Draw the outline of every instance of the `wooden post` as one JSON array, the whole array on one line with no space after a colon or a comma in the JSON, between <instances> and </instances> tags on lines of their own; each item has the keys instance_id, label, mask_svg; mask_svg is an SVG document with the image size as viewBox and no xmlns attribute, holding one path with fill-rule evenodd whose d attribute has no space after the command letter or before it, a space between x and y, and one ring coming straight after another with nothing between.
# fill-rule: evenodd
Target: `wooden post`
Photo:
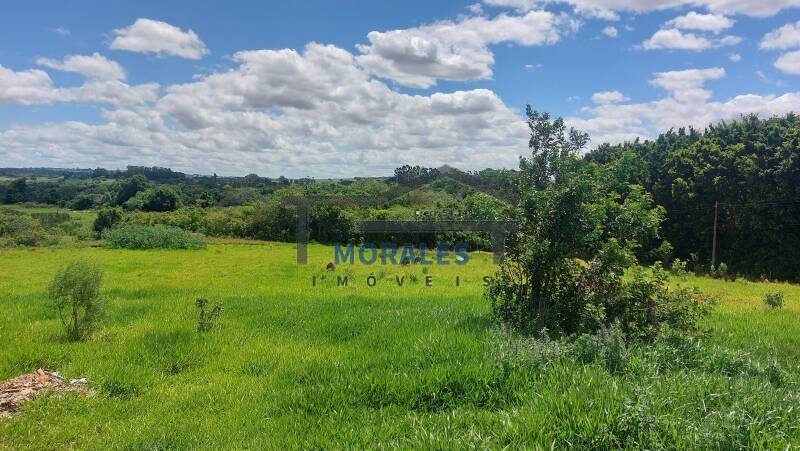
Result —
<instances>
[{"instance_id":1,"label":"wooden post","mask_svg":"<svg viewBox=\"0 0 800 451\"><path fill-rule=\"evenodd\" d=\"M718 212L718 206L719 204L717 200L714 209L714 222L712 240L712 247L711 268L713 271L716 267L716 258L717 236Z\"/></svg>"}]
</instances>

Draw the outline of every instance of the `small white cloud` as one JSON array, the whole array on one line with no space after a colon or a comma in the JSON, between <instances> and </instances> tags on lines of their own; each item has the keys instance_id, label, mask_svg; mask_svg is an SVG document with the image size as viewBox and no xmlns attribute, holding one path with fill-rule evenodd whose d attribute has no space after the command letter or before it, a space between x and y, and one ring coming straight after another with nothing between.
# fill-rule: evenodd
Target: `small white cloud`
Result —
<instances>
[{"instance_id":1,"label":"small white cloud","mask_svg":"<svg viewBox=\"0 0 800 451\"><path fill-rule=\"evenodd\" d=\"M757 70L755 73L761 81L767 81L768 79L768 78L764 72L760 70Z\"/></svg>"},{"instance_id":2,"label":"small white cloud","mask_svg":"<svg viewBox=\"0 0 800 451\"><path fill-rule=\"evenodd\" d=\"M599 92L592 95L592 100L595 104L600 105L605 105L621 103L630 100L627 96L624 96L620 91L617 90L613 91Z\"/></svg>"},{"instance_id":3,"label":"small white cloud","mask_svg":"<svg viewBox=\"0 0 800 451\"><path fill-rule=\"evenodd\" d=\"M567 98L567 102L572 103L580 100L581 98L580 96L574 95Z\"/></svg>"},{"instance_id":4,"label":"small white cloud","mask_svg":"<svg viewBox=\"0 0 800 451\"><path fill-rule=\"evenodd\" d=\"M607 36L612 38L616 38L618 35L618 30L616 27L612 26L608 26L604 28L603 27L602 33Z\"/></svg>"},{"instance_id":5,"label":"small white cloud","mask_svg":"<svg viewBox=\"0 0 800 451\"><path fill-rule=\"evenodd\" d=\"M537 70L543 66L540 64L527 64L524 66L527 72L533 72Z\"/></svg>"},{"instance_id":6,"label":"small white cloud","mask_svg":"<svg viewBox=\"0 0 800 451\"><path fill-rule=\"evenodd\" d=\"M483 14L483 9L481 3L475 3L468 6L467 7L467 8L471 13L475 15L479 15Z\"/></svg>"},{"instance_id":7,"label":"small white cloud","mask_svg":"<svg viewBox=\"0 0 800 451\"><path fill-rule=\"evenodd\" d=\"M184 31L179 28L165 22L142 18L138 18L135 23L128 27L114 30L114 38L110 45L110 49L125 50L142 53L152 53L160 56L171 55L189 59L199 59L210 52L194 31L190 30Z\"/></svg>"},{"instance_id":8,"label":"small white cloud","mask_svg":"<svg viewBox=\"0 0 800 451\"><path fill-rule=\"evenodd\" d=\"M677 17L664 24L668 27L672 27L687 30L693 30L708 31L717 34L732 27L736 22L722 15L710 14L700 14L693 11L685 15Z\"/></svg>"},{"instance_id":9,"label":"small white cloud","mask_svg":"<svg viewBox=\"0 0 800 451\"><path fill-rule=\"evenodd\" d=\"M648 50L661 49L674 49L699 51L711 48L712 44L710 40L692 33L684 33L677 29L660 29L651 37L642 44L643 48Z\"/></svg>"},{"instance_id":10,"label":"small white cloud","mask_svg":"<svg viewBox=\"0 0 800 451\"><path fill-rule=\"evenodd\" d=\"M78 73L88 78L100 80L124 80L126 76L124 69L116 62L110 60L96 52L91 55L71 55L67 56L61 61L45 58L37 58L37 65L42 66L61 71Z\"/></svg>"},{"instance_id":11,"label":"small white cloud","mask_svg":"<svg viewBox=\"0 0 800 451\"><path fill-rule=\"evenodd\" d=\"M799 22L787 24L766 34L763 38L760 44L760 48L766 50L783 50L798 47L800 47L800 20Z\"/></svg>"},{"instance_id":12,"label":"small white cloud","mask_svg":"<svg viewBox=\"0 0 800 451\"><path fill-rule=\"evenodd\" d=\"M686 33L678 29L672 29L663 29L659 30L650 38L641 44L643 49L648 50L666 49L679 50L699 51L726 46L738 45L743 39L737 36L725 36L719 39L714 39L692 33Z\"/></svg>"},{"instance_id":13,"label":"small white cloud","mask_svg":"<svg viewBox=\"0 0 800 451\"><path fill-rule=\"evenodd\" d=\"M789 52L781 56L775 61L774 66L778 69L787 74L800 75L800 50L794 50L796 51Z\"/></svg>"},{"instance_id":14,"label":"small white cloud","mask_svg":"<svg viewBox=\"0 0 800 451\"><path fill-rule=\"evenodd\" d=\"M738 53L730 53L728 56L729 60L733 62L739 62L742 60L742 56Z\"/></svg>"},{"instance_id":15,"label":"small white cloud","mask_svg":"<svg viewBox=\"0 0 800 451\"><path fill-rule=\"evenodd\" d=\"M53 31L58 34L62 36L70 36L71 34L70 30L67 29L63 27L58 27L53 30Z\"/></svg>"}]
</instances>

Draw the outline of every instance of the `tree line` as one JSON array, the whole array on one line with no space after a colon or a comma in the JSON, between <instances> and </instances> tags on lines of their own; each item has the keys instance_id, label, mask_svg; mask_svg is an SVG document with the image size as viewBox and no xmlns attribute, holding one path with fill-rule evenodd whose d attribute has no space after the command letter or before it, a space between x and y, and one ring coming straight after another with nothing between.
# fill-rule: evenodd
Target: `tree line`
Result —
<instances>
[{"instance_id":1,"label":"tree line","mask_svg":"<svg viewBox=\"0 0 800 451\"><path fill-rule=\"evenodd\" d=\"M365 209L343 206L321 207L312 211L312 239L330 243L353 235L353 223L360 219L514 219L512 206L521 198L519 183L525 176L522 170L487 169L479 171L461 171L450 167L434 168L407 165L396 169L391 177L330 180L267 178L252 174L242 177L229 177L188 175L165 168L129 166L126 170L0 169L0 201L7 204L32 203L55 205L76 210L118 208L136 221L169 223L212 235L225 235L264 239L291 240L295 211L280 204L288 196L331 195L386 199ZM762 120L752 114L731 122L716 123L702 131L691 128L672 129L651 140L638 140L616 145L604 144L584 154L582 160L604 176L605 183L619 191L635 185L651 195L655 204L664 208L665 214L659 239L643 239L637 252L643 261L687 261L695 271L711 271L712 247L716 214L716 266L725 265L731 273L757 278L800 280L800 263L792 254L800 243L800 118L791 114ZM473 236L474 244L489 242Z\"/></svg>"}]
</instances>

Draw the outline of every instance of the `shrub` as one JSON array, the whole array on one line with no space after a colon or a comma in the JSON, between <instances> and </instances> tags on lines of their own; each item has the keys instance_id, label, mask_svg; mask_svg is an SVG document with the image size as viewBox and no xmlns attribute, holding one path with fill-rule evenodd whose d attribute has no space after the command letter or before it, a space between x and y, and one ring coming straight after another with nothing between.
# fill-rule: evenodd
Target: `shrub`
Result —
<instances>
[{"instance_id":1,"label":"shrub","mask_svg":"<svg viewBox=\"0 0 800 451\"><path fill-rule=\"evenodd\" d=\"M30 215L19 211L2 209L0 212L0 245L7 246L36 246L44 244L50 237L42 226L41 223Z\"/></svg>"},{"instance_id":2,"label":"shrub","mask_svg":"<svg viewBox=\"0 0 800 451\"><path fill-rule=\"evenodd\" d=\"M116 196L115 203L118 205L123 205L138 193L142 192L147 189L148 183L147 179L142 174L137 174L121 182Z\"/></svg>"},{"instance_id":3,"label":"shrub","mask_svg":"<svg viewBox=\"0 0 800 451\"><path fill-rule=\"evenodd\" d=\"M687 266L687 262L677 258L673 260L671 267L671 274L679 278L684 279L688 276Z\"/></svg>"},{"instance_id":4,"label":"shrub","mask_svg":"<svg viewBox=\"0 0 800 451\"><path fill-rule=\"evenodd\" d=\"M74 210L80 210L78 211L87 210L93 208L95 204L95 200L94 196L87 194L80 194L72 200L69 204L70 208Z\"/></svg>"},{"instance_id":5,"label":"shrub","mask_svg":"<svg viewBox=\"0 0 800 451\"><path fill-rule=\"evenodd\" d=\"M104 235L108 245L113 248L142 249L201 249L206 247L206 240L202 236L198 236L179 228L161 225L149 226L134 224L108 230Z\"/></svg>"},{"instance_id":6,"label":"shrub","mask_svg":"<svg viewBox=\"0 0 800 451\"><path fill-rule=\"evenodd\" d=\"M660 322L685 331L694 330L700 316L707 312L710 305L687 290L671 291L668 287L668 275L659 264L646 269L637 266L637 254L643 244L657 239L665 210L654 205L652 197L640 187L609 179L605 170L581 160L577 155L589 137L574 130L567 131L562 119L553 120L529 108L527 113L531 136L532 157L520 159L517 214L520 219L517 232L509 237L506 256L487 291L495 317L503 324L528 334L535 334L545 329L562 336L603 331L616 321L624 333L633 338L653 338ZM626 271L634 276L625 278Z\"/></svg>"},{"instance_id":7,"label":"shrub","mask_svg":"<svg viewBox=\"0 0 800 451\"><path fill-rule=\"evenodd\" d=\"M145 191L141 207L143 211L163 212L174 211L178 206L178 196L172 188L162 186Z\"/></svg>"},{"instance_id":8,"label":"shrub","mask_svg":"<svg viewBox=\"0 0 800 451\"><path fill-rule=\"evenodd\" d=\"M121 209L117 208L107 208L99 211L96 219L93 224L93 229L96 233L100 234L104 231L113 227L122 221L123 216Z\"/></svg>"},{"instance_id":9,"label":"shrub","mask_svg":"<svg viewBox=\"0 0 800 451\"><path fill-rule=\"evenodd\" d=\"M784 305L784 296L782 292L772 292L764 294L763 301L765 305L772 309L781 309Z\"/></svg>"},{"instance_id":10,"label":"shrub","mask_svg":"<svg viewBox=\"0 0 800 451\"><path fill-rule=\"evenodd\" d=\"M711 277L718 279L729 280L729 273L727 264L722 262L716 267L712 266L710 272Z\"/></svg>"},{"instance_id":11,"label":"shrub","mask_svg":"<svg viewBox=\"0 0 800 451\"><path fill-rule=\"evenodd\" d=\"M76 341L87 338L100 322L103 316L104 306L100 296L100 290L102 282L102 270L97 266L84 260L78 260L67 265L58 271L49 287L49 296L58 311L62 325L69 340Z\"/></svg>"},{"instance_id":12,"label":"shrub","mask_svg":"<svg viewBox=\"0 0 800 451\"><path fill-rule=\"evenodd\" d=\"M212 330L218 317L221 313L222 309L222 305L217 303L209 312L205 311L208 304L208 300L199 297L196 301L196 305L199 311L199 316L198 320L197 331L203 333Z\"/></svg>"}]
</instances>

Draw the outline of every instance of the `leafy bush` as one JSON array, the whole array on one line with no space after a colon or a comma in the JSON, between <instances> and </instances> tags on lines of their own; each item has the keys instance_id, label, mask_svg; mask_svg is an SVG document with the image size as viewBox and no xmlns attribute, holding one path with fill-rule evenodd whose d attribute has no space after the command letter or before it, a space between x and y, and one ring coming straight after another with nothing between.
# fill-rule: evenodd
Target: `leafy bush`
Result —
<instances>
[{"instance_id":1,"label":"leafy bush","mask_svg":"<svg viewBox=\"0 0 800 451\"><path fill-rule=\"evenodd\" d=\"M43 227L41 223L30 215L14 210L0 209L0 246L38 246L47 243L51 238Z\"/></svg>"},{"instance_id":2,"label":"leafy bush","mask_svg":"<svg viewBox=\"0 0 800 451\"><path fill-rule=\"evenodd\" d=\"M684 279L688 276L688 272L687 267L688 266L687 262L677 258L673 260L670 270L673 276Z\"/></svg>"},{"instance_id":3,"label":"leafy bush","mask_svg":"<svg viewBox=\"0 0 800 451\"><path fill-rule=\"evenodd\" d=\"M684 331L694 330L699 318L708 312L711 303L687 290L669 290L667 273L657 264L646 270L636 266L636 255L642 243L657 239L664 212L641 187L626 184L607 176L607 171L579 159L577 155L589 137L574 130L567 131L562 119L551 120L549 115L532 111L529 107L527 113L531 136L532 157L520 161L517 215L520 219L518 231L510 237L505 258L487 291L495 317L503 324L529 334L535 334L545 329L562 336L603 331L616 321L624 333L633 338L652 338L661 322ZM634 275L629 280L623 277L626 271Z\"/></svg>"},{"instance_id":4,"label":"leafy bush","mask_svg":"<svg viewBox=\"0 0 800 451\"><path fill-rule=\"evenodd\" d=\"M62 325L69 340L76 341L87 338L97 326L103 317L104 307L100 294L103 274L99 267L87 261L79 260L66 265L58 271L49 287L49 296L58 311Z\"/></svg>"},{"instance_id":5,"label":"leafy bush","mask_svg":"<svg viewBox=\"0 0 800 451\"><path fill-rule=\"evenodd\" d=\"M711 277L718 279L729 280L729 273L727 264L722 262L716 267L712 266L710 272Z\"/></svg>"},{"instance_id":6,"label":"leafy bush","mask_svg":"<svg viewBox=\"0 0 800 451\"><path fill-rule=\"evenodd\" d=\"M94 196L87 194L80 194L73 199L69 204L69 207L74 210L78 210L80 211L84 210L88 210L94 207L96 201Z\"/></svg>"},{"instance_id":7,"label":"leafy bush","mask_svg":"<svg viewBox=\"0 0 800 451\"><path fill-rule=\"evenodd\" d=\"M164 212L173 211L177 208L179 203L178 196L172 188L160 186L156 188L145 191L141 208L144 211Z\"/></svg>"},{"instance_id":8,"label":"leafy bush","mask_svg":"<svg viewBox=\"0 0 800 451\"><path fill-rule=\"evenodd\" d=\"M97 216L93 224L93 229L96 233L100 234L104 231L113 227L122 221L123 214L120 208L107 208L99 211Z\"/></svg>"},{"instance_id":9,"label":"leafy bush","mask_svg":"<svg viewBox=\"0 0 800 451\"><path fill-rule=\"evenodd\" d=\"M769 308L774 309L781 309L784 305L784 296L782 292L771 292L764 295L763 300L764 304L768 306Z\"/></svg>"},{"instance_id":10,"label":"leafy bush","mask_svg":"<svg viewBox=\"0 0 800 451\"><path fill-rule=\"evenodd\" d=\"M204 237L193 235L192 233L179 228L161 225L149 226L134 224L129 224L121 227L109 230L103 235L110 247L116 248L139 249L154 249L158 248L169 249L201 249L206 247L206 241Z\"/></svg>"},{"instance_id":11,"label":"leafy bush","mask_svg":"<svg viewBox=\"0 0 800 451\"><path fill-rule=\"evenodd\" d=\"M116 197L115 202L118 205L122 205L129 201L133 197L137 194L144 191L149 185L148 181L142 174L136 174L120 183Z\"/></svg>"},{"instance_id":12,"label":"leafy bush","mask_svg":"<svg viewBox=\"0 0 800 451\"><path fill-rule=\"evenodd\" d=\"M222 309L222 305L217 303L209 312L205 311L208 304L208 300L199 297L196 301L196 305L199 311L199 316L198 320L197 331L203 333L212 330L218 317L221 313Z\"/></svg>"}]
</instances>

